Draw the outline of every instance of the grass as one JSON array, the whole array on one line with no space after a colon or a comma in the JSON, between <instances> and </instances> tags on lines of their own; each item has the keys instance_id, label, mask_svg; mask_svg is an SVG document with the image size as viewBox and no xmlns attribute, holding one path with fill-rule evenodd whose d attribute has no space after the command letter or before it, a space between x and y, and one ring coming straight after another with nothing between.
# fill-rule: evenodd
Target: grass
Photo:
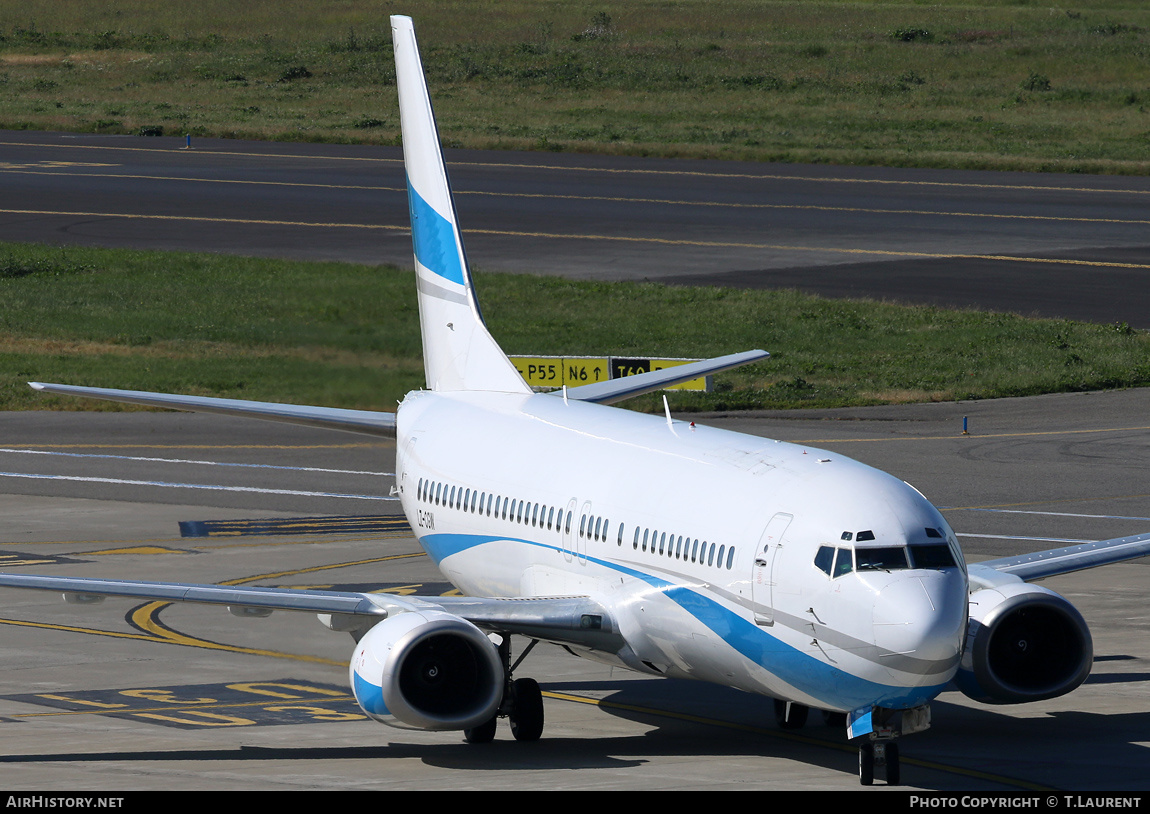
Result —
<instances>
[{"instance_id":1,"label":"grass","mask_svg":"<svg viewBox=\"0 0 1150 814\"><path fill-rule=\"evenodd\" d=\"M920 166L1143 173L1150 169L1150 84L1144 69L1150 50L1150 8L1138 0L1081 0L1057 9L1026 0L971 0L961 5L865 0L643 0L611 5L581 0L560 4L531 0L411 0L400 9L415 18L445 144L462 147L562 150L645 155ZM107 5L77 0L27 0L0 17L0 127L382 143L399 143L389 25L379 3L357 0L320 4L291 0L256 0L240 5L212 0L186 5L127 0Z\"/></svg>"},{"instance_id":2,"label":"grass","mask_svg":"<svg viewBox=\"0 0 1150 814\"><path fill-rule=\"evenodd\" d=\"M424 384L413 273L395 268L107 249L64 249L22 244L0 244L0 409L119 409L111 404L37 395L24 384L31 380L392 411L403 394ZM718 376L714 394L671 393L673 410L697 410L831 406L982 398L1145 385L1150 383L1150 333L1114 326L873 302L829 300L798 293L617 283L586 283L517 275L481 274L477 283L491 331L510 354L601 354L708 357L761 346L773 353L771 360ZM662 410L657 396L630 401L637 409Z\"/></svg>"}]
</instances>

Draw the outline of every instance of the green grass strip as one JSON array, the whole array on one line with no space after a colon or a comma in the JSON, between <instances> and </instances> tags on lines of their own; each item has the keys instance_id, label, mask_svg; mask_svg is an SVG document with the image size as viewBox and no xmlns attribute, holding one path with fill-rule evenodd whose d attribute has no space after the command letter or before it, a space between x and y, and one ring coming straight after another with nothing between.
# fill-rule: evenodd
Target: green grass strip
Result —
<instances>
[{"instance_id":1,"label":"green grass strip","mask_svg":"<svg viewBox=\"0 0 1150 814\"><path fill-rule=\"evenodd\" d=\"M410 14L416 22L443 140L450 146L757 160L1144 174L1150 164L1150 89L1145 76L1150 9L1143 0L1079 0L1062 8L1025 0L969 0L960 4L901 0L633 0L629 3L462 0L411 0L391 10L372 0L345 0L336 7L296 0L203 1L190 4L121 0L113 4L57 0L23 0L0 24L0 127L177 136L213 136L398 145L399 132L388 10Z\"/></svg>"},{"instance_id":2,"label":"green grass strip","mask_svg":"<svg viewBox=\"0 0 1150 814\"><path fill-rule=\"evenodd\" d=\"M392 267L245 258L216 255L0 244L0 409L116 409L114 405L44 396L28 389L29 380L391 411L406 392L424 385L413 272ZM554 278L479 272L476 282L491 332L510 354L708 357L754 348L770 350L772 359L718 376L714 393L672 392L672 408L682 410L818 407L985 398L1137 386L1150 384L1150 333L1119 326L867 301L830 300L796 292L571 281ZM630 401L636 409L661 410L658 396Z\"/></svg>"}]
</instances>

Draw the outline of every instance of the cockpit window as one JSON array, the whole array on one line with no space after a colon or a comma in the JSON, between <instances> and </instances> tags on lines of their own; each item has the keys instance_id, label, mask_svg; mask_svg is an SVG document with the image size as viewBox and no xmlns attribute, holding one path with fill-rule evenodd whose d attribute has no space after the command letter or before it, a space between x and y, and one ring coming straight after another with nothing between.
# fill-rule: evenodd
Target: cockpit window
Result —
<instances>
[{"instance_id":1,"label":"cockpit window","mask_svg":"<svg viewBox=\"0 0 1150 814\"><path fill-rule=\"evenodd\" d=\"M819 548L814 559L814 565L833 579L852 572L854 568L851 548L840 548L824 545Z\"/></svg>"},{"instance_id":2,"label":"cockpit window","mask_svg":"<svg viewBox=\"0 0 1150 814\"><path fill-rule=\"evenodd\" d=\"M903 547L882 547L878 548L856 548L857 561L857 567L859 571L870 570L895 570L908 568L906 553Z\"/></svg>"},{"instance_id":3,"label":"cockpit window","mask_svg":"<svg viewBox=\"0 0 1150 814\"><path fill-rule=\"evenodd\" d=\"M832 571L832 567L835 549L830 546L821 546L817 551L814 563L817 567L829 576Z\"/></svg>"},{"instance_id":4,"label":"cockpit window","mask_svg":"<svg viewBox=\"0 0 1150 814\"><path fill-rule=\"evenodd\" d=\"M832 577L837 578L851 572L853 568L852 553L850 549L846 548L838 548L836 551L836 557Z\"/></svg>"},{"instance_id":5,"label":"cockpit window","mask_svg":"<svg viewBox=\"0 0 1150 814\"><path fill-rule=\"evenodd\" d=\"M925 569L937 569L953 567L958 567L949 546L944 543L934 543L922 545L912 545L909 549L914 568Z\"/></svg>"},{"instance_id":6,"label":"cockpit window","mask_svg":"<svg viewBox=\"0 0 1150 814\"><path fill-rule=\"evenodd\" d=\"M862 547L855 549L826 545L820 546L814 559L814 565L833 579L855 571L888 571L914 569L940 569L958 567L953 550L945 543L918 543L905 547L899 546L866 548Z\"/></svg>"}]
</instances>

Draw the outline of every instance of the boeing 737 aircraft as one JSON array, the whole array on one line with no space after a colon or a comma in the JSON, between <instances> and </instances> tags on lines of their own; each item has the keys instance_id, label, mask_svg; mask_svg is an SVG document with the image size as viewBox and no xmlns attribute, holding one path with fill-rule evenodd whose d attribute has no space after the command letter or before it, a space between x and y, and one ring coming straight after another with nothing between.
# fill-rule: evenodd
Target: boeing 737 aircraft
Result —
<instances>
[{"instance_id":1,"label":"boeing 737 aircraft","mask_svg":"<svg viewBox=\"0 0 1150 814\"><path fill-rule=\"evenodd\" d=\"M930 726L929 704L948 684L987 704L1013 704L1055 697L1075 689L1091 671L1092 641L1085 620L1066 599L1029 581L1150 554L1150 534L967 565L948 522L922 494L897 478L839 455L607 406L625 398L767 357L759 350L552 393L533 393L485 328L462 241L412 23L397 15L392 21L427 388L407 395L394 414L32 383L38 390L178 409L239 415L397 438L397 496L421 546L465 597L430 597L0 574L0 586L57 591L84 599L112 596L220 604L238 609L312 611L332 630L350 632L356 641L348 672L353 693L366 715L387 725L463 732L470 742L490 741L502 716L518 740L540 738L545 714L537 681L512 675L510 637L562 644L573 654L648 674L713 682L774 698L781 726L800 727L812 708L838 716L859 749L860 780L869 785L882 767L888 784L899 783L898 738Z\"/></svg>"}]
</instances>

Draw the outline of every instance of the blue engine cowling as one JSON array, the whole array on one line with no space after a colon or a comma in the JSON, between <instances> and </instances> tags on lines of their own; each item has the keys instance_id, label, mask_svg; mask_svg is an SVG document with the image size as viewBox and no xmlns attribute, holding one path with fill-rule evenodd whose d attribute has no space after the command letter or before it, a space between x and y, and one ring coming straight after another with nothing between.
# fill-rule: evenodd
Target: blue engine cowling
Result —
<instances>
[{"instance_id":1,"label":"blue engine cowling","mask_svg":"<svg viewBox=\"0 0 1150 814\"><path fill-rule=\"evenodd\" d=\"M1045 588L1020 582L977 591L970 598L970 617L964 650L955 683L965 695L981 702L995 704L1023 703L1061 696L1078 687L1089 675L1093 658L1092 638L1083 617L1065 598Z\"/></svg>"},{"instance_id":2,"label":"blue engine cowling","mask_svg":"<svg viewBox=\"0 0 1150 814\"><path fill-rule=\"evenodd\" d=\"M473 728L491 719L497 712L504 690L504 671L497 649L482 631L466 620L441 611L430 610L402 613L388 618L372 627L357 644L349 669L352 690L361 708L372 719L391 726L429 730L456 730Z\"/></svg>"}]
</instances>

